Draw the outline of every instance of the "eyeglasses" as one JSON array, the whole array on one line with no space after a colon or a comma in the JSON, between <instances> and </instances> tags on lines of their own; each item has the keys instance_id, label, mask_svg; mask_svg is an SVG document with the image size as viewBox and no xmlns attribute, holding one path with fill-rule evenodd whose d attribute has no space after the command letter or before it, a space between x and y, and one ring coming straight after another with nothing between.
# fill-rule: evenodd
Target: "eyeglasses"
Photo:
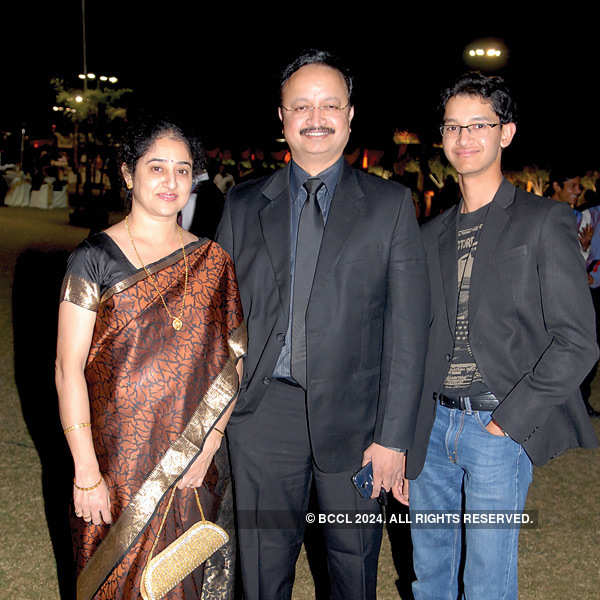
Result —
<instances>
[{"instance_id":1,"label":"eyeglasses","mask_svg":"<svg viewBox=\"0 0 600 600\"><path fill-rule=\"evenodd\" d=\"M328 116L333 116L338 114L349 106L349 103L343 106L339 106L338 104L331 103L317 106L306 104L302 104L292 107L288 107L281 105L281 108L286 111L298 116L310 114L315 110L319 110L322 115Z\"/></svg>"},{"instance_id":2,"label":"eyeglasses","mask_svg":"<svg viewBox=\"0 0 600 600\"><path fill-rule=\"evenodd\" d=\"M475 123L467 125L447 124L441 125L440 130L442 136L448 138L455 138L459 136L461 130L465 129L468 133L477 137L482 137L486 135L490 129L491 129L501 124L499 123Z\"/></svg>"}]
</instances>

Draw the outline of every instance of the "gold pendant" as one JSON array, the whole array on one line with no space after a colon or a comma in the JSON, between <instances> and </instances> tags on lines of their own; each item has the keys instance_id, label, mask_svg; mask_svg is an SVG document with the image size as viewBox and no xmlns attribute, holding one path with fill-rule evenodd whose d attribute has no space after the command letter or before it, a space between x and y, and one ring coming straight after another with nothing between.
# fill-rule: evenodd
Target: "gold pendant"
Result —
<instances>
[{"instance_id":1,"label":"gold pendant","mask_svg":"<svg viewBox=\"0 0 600 600\"><path fill-rule=\"evenodd\" d=\"M180 318L176 317L175 317L172 323L173 328L177 331L178 331L182 328L183 324Z\"/></svg>"}]
</instances>

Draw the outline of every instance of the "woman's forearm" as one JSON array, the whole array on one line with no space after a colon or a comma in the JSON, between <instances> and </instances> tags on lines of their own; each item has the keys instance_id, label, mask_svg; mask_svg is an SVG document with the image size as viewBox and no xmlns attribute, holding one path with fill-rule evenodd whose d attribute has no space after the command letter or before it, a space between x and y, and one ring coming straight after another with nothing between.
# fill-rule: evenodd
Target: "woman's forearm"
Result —
<instances>
[{"instance_id":1,"label":"woman's forearm","mask_svg":"<svg viewBox=\"0 0 600 600\"><path fill-rule=\"evenodd\" d=\"M100 473L93 444L88 391L84 371L89 351L96 314L69 302L62 301L59 310L59 318L55 380L58 394L60 418L74 462L76 483L84 488L96 482Z\"/></svg>"},{"instance_id":2,"label":"woman's forearm","mask_svg":"<svg viewBox=\"0 0 600 600\"><path fill-rule=\"evenodd\" d=\"M99 475L99 468L93 444L89 402L86 382L82 372L75 370L65 370L57 360L56 375L56 384L59 400L59 407L60 419L64 430L67 430L65 435L74 463L76 480L78 484L84 486Z\"/></svg>"},{"instance_id":3,"label":"woman's forearm","mask_svg":"<svg viewBox=\"0 0 600 600\"><path fill-rule=\"evenodd\" d=\"M227 409L220 418L215 424L215 428L223 432L224 432L231 415L235 407L237 399L237 395L236 398L232 401ZM241 385L241 382L243 374L243 359L239 358L236 368L238 375L238 386Z\"/></svg>"}]
</instances>

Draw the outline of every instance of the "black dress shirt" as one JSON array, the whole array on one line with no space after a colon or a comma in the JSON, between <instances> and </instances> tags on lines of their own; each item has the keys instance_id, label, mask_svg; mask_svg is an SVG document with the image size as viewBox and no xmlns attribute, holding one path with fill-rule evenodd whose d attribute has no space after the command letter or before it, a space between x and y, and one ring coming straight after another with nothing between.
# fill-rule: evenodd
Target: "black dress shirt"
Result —
<instances>
[{"instance_id":1,"label":"black dress shirt","mask_svg":"<svg viewBox=\"0 0 600 600\"><path fill-rule=\"evenodd\" d=\"M290 167L290 180L289 184L291 208L290 229L291 250L290 255L290 275L291 287L288 324L284 343L272 376L283 379L291 379L291 332L293 297L293 287L298 229L301 212L307 198L307 192L303 185L311 176L307 173L292 160ZM322 180L324 184L317 192L317 199L323 218L324 225L327 221L327 218L338 181L342 171L343 155L334 164L316 176Z\"/></svg>"}]
</instances>

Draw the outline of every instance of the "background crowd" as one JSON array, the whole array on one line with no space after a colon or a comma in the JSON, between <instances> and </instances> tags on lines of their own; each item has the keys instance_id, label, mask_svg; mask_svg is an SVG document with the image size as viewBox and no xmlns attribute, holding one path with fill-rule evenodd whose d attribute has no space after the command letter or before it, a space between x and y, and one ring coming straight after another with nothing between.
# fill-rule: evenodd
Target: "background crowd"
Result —
<instances>
[{"instance_id":1,"label":"background crowd","mask_svg":"<svg viewBox=\"0 0 600 600\"><path fill-rule=\"evenodd\" d=\"M107 212L123 210L124 198L116 156L119 147L99 144L96 139L81 139L77 151L73 147L73 135L63 136L55 132L52 139L25 139L22 153L15 145L14 136L0 138L0 204L30 206L30 195L47 185L55 192L64 192L69 206L80 209L72 216L73 224L88 225L88 220L106 218ZM439 144L428 148L415 134L396 130L391 141L371 148L349 144L345 151L346 161L354 167L408 186L412 190L417 218L422 224L456 203L459 195L456 172L443 156ZM289 162L290 154L282 139L272 144L234 146L208 143L203 139L206 150L206 176L224 196L234 184L269 175ZM580 212L600 203L600 171L579 169L556 164L550 169L529 165L517 170L504 171L507 179L516 186L531 192L567 202ZM552 177L563 179L568 176L570 183L566 192L557 194ZM43 208L53 208L52 200L48 206L36 206ZM24 185L26 193L18 189ZM79 216L83 222L76 222Z\"/></svg>"}]
</instances>

